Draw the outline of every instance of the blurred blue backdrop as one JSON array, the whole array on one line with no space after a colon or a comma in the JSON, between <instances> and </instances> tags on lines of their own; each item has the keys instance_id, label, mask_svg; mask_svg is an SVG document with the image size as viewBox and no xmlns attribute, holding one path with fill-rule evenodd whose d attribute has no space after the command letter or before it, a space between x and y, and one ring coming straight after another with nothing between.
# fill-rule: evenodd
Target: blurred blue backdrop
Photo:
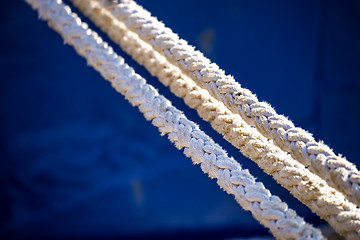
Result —
<instances>
[{"instance_id":1,"label":"blurred blue backdrop","mask_svg":"<svg viewBox=\"0 0 360 240\"><path fill-rule=\"evenodd\" d=\"M0 239L56 239L189 238L212 239L267 235L268 231L255 221L249 212L243 211L231 196L220 190L215 181L211 180L164 137L134 108L76 54L72 47L63 44L61 37L47 26L24 1L4 1L0 10L0 72L0 184ZM181 1L139 0L137 1L190 43L202 51L228 73L233 75L244 86L256 93L260 99L270 102L280 113L287 115L298 125L312 132L316 139L321 139L360 167L358 156L360 104L360 1L348 0L287 1L185 0ZM191 119L197 121L208 134L269 188L309 221L317 225L323 222L272 180L216 133L191 110L111 42L115 50L122 55L135 70L155 86Z\"/></svg>"}]
</instances>

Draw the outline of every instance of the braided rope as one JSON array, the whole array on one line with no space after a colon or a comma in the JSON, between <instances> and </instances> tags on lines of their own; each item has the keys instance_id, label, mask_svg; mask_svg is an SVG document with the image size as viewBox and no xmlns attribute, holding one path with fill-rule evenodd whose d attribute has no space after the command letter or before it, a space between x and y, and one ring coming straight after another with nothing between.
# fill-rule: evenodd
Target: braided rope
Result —
<instances>
[{"instance_id":1,"label":"braided rope","mask_svg":"<svg viewBox=\"0 0 360 240\"><path fill-rule=\"evenodd\" d=\"M200 164L203 171L209 174L210 178L218 178L217 182L227 193L235 195L236 200L245 210L250 210L254 217L270 229L275 236L280 239L324 239L319 231L308 224L276 196L272 196L269 190L265 189L262 183L256 182L254 177L246 170L241 169L240 165L233 159L228 157L224 150L218 145L214 143L210 137L200 130L196 124L190 121L166 99L158 94L158 92L125 63L123 58L117 55L96 33L92 31L66 6L60 1L26 0L32 7L38 10L41 17L49 22L50 26L60 33L66 42L73 46L78 53L87 59L88 63L101 73L103 77L111 82L113 87L124 96L133 106L137 106L147 120L151 120L153 125L157 126L162 135L168 134L169 139L179 149L184 148L185 155L191 158L195 164Z\"/></svg>"},{"instance_id":2,"label":"braided rope","mask_svg":"<svg viewBox=\"0 0 360 240\"><path fill-rule=\"evenodd\" d=\"M229 75L228 75L215 64L205 57L201 52L197 51L184 40L180 39L177 34L173 33L171 29L167 28L147 11L131 0L126 0L118 1L121 4L109 4L110 0L102 0L103 5L107 6L108 8L116 18L126 24L129 29L137 33L142 39L150 44L158 51L165 56L172 63L177 66L201 86L206 89L217 99L223 102L233 113L240 114L245 121L252 126L255 126L265 137L273 140L275 144L285 151L290 153L297 160L308 167L313 172L317 174L331 185L348 196L348 200L360 205L360 174L355 165L349 162L343 157L335 155L334 153L328 146L321 142L316 142L312 135L304 130L295 126L288 118L282 115L278 115L272 107L267 102L260 102L257 98L250 90L243 88ZM117 1L111 1L113 3Z\"/></svg>"},{"instance_id":3,"label":"braided rope","mask_svg":"<svg viewBox=\"0 0 360 240\"><path fill-rule=\"evenodd\" d=\"M326 183L315 175L310 173L304 166L292 160L291 157L283 152L278 148L268 142L265 138L252 128L245 124L239 116L230 112L222 103L216 100L205 90L198 87L194 81L187 77L176 67L172 65L161 55L148 44L144 42L134 33L128 30L124 24L114 19L108 11L95 1L90 1L75 0L74 3L116 42L137 61L142 64L165 85L170 86L172 92L176 95L183 98L190 107L195 108L203 119L210 121L214 129L223 134L228 141L241 150L243 154L253 160L266 172L272 175L276 180L290 191L296 197L320 216L328 221L334 228L338 232L348 236L353 235L354 239L359 238L360 220L360 211L351 203L347 202L343 195L328 187Z\"/></svg>"}]
</instances>

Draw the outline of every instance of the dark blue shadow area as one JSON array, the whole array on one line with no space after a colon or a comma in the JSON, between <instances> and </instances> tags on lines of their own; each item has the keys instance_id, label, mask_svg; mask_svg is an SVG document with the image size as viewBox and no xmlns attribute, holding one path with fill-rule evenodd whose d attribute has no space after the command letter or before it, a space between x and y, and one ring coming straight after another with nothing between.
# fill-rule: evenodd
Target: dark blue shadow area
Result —
<instances>
[{"instance_id":1,"label":"dark blue shadow area","mask_svg":"<svg viewBox=\"0 0 360 240\"><path fill-rule=\"evenodd\" d=\"M0 239L193 239L217 239L268 235L268 231L253 219L250 213L242 210L231 196L220 190L215 181L210 179L164 137L133 107L77 55L72 47L63 44L61 37L47 26L24 1L5 1L0 11L0 73L0 214ZM357 156L360 110L360 44L360 2L355 0L343 1L326 0L310 1L222 1L188 0L182 1L138 0L141 4L191 44L198 48L244 86L256 93L260 99L270 102L278 112L287 115L299 126L309 131L360 167ZM132 66L191 119L195 121L236 159L270 189L310 222L321 225L321 220L278 185L252 162L244 157L182 102L111 42L112 47Z\"/></svg>"}]
</instances>

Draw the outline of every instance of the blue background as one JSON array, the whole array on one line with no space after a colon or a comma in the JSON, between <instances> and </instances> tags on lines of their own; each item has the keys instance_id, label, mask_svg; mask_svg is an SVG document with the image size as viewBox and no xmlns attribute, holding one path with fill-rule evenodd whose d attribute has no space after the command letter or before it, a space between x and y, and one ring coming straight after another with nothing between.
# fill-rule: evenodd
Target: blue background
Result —
<instances>
[{"instance_id":1,"label":"blue background","mask_svg":"<svg viewBox=\"0 0 360 240\"><path fill-rule=\"evenodd\" d=\"M180 238L211 239L267 235L268 231L253 219L250 213L242 210L231 196L220 190L215 181L210 179L164 137L134 108L76 54L72 47L63 44L61 37L47 26L24 1L5 1L0 10L0 120L0 239L63 239ZM269 101L278 112L287 115L299 126L307 130L358 165L360 99L360 1L351 0L341 1L330 0L306 1L225 1L185 0L181 1L137 0L146 8L191 44L198 48L244 86L257 94L260 100ZM319 225L323 222L229 144L195 113L111 42L114 49L150 83L154 85L192 120L197 121L208 134L270 189L310 222Z\"/></svg>"}]
</instances>

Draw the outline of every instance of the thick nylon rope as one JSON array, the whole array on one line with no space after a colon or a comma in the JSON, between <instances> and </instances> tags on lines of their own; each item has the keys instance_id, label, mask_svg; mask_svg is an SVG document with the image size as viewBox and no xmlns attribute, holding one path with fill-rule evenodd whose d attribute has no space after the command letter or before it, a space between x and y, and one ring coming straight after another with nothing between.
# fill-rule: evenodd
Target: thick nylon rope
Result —
<instances>
[{"instance_id":1,"label":"thick nylon rope","mask_svg":"<svg viewBox=\"0 0 360 240\"><path fill-rule=\"evenodd\" d=\"M124 23L131 30L137 33L142 39L150 44L163 55L172 63L178 67L202 87L206 89L217 99L223 102L233 113L240 114L247 123L255 127L266 137L273 140L280 148L289 153L297 160L308 167L313 172L317 174L331 185L348 196L348 199L360 206L360 174L355 165L349 162L343 157L335 155L334 153L328 146L321 142L316 142L312 135L304 130L295 126L287 117L277 114L273 108L266 102L260 102L255 95L250 90L243 88L234 80L232 76L228 75L215 64L205 57L201 52L197 51L184 40L180 39L177 34L173 33L171 29L167 28L147 11L131 0L114 1L102 0L101 2L111 10L114 16ZM120 2L120 4L107 4L110 2Z\"/></svg>"},{"instance_id":2,"label":"thick nylon rope","mask_svg":"<svg viewBox=\"0 0 360 240\"><path fill-rule=\"evenodd\" d=\"M268 143L266 139L255 130L242 121L238 115L232 113L220 102L211 97L209 93L196 85L194 81L183 75L179 69L171 64L148 44L140 40L136 34L128 30L124 24L113 18L109 12L105 9L96 1L82 1L75 0L74 3L112 38L116 42L127 52L135 58L139 63L144 64L147 69L154 75L158 77L166 85L170 85L171 90L178 96L183 97L186 103L197 110L200 116L206 120L210 121L215 130L223 134L232 144L240 149L244 155L252 159L266 172L274 176L274 178L314 212L329 222L335 230L344 235L351 235L350 232L354 233L354 240L359 236L360 222L360 213L354 204L348 202L343 195L333 189L328 187L326 183L315 175L310 173L304 166L292 160L290 156L286 154L272 144Z\"/></svg>"},{"instance_id":3,"label":"thick nylon rope","mask_svg":"<svg viewBox=\"0 0 360 240\"><path fill-rule=\"evenodd\" d=\"M125 63L123 58L119 56L94 32L89 29L80 19L77 15L71 12L70 8L62 4L61 0L26 0L30 5L39 12L41 18L48 21L49 25L57 31L68 44L72 45L79 54L87 59L88 63L101 73L103 77L111 82L113 87L124 96L133 106L137 106L147 120L151 120L153 125L159 128L162 135L168 134L169 139L179 149L184 148L184 154L192 159L195 164L200 164L203 171L207 173L212 178L217 178L217 183L227 192L234 195L237 202L245 209L250 211L257 220L270 229L273 234L279 239L323 239L321 232L308 224L276 196L272 196L269 190L265 189L262 183L256 182L254 177L247 170L243 170L239 164L233 159L228 157L224 150L218 145L214 143L210 137L200 130L196 124L190 121L165 98L157 93L158 92Z\"/></svg>"}]
</instances>

